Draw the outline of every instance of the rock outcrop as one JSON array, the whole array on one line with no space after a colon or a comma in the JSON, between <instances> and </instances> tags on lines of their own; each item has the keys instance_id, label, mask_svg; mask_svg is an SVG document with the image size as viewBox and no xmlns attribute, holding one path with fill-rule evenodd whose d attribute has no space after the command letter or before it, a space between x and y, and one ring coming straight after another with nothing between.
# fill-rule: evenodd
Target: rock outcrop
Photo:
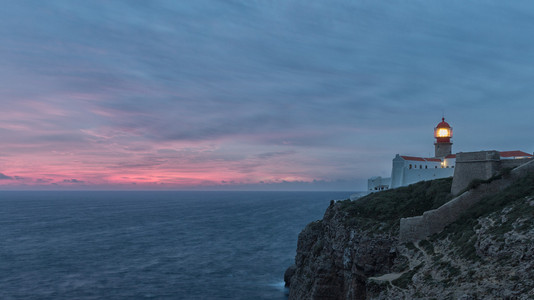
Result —
<instances>
[{"instance_id":1,"label":"rock outcrop","mask_svg":"<svg viewBox=\"0 0 534 300\"><path fill-rule=\"evenodd\" d=\"M289 282L290 290L290 299L365 299L365 289L367 277L379 273L388 273L395 257L394 246L397 238L384 234L373 234L356 229L347 229L342 222L344 218L340 216L340 205L331 204L322 220L309 224L299 235L296 260L296 269Z\"/></svg>"},{"instance_id":2,"label":"rock outcrop","mask_svg":"<svg viewBox=\"0 0 534 300\"><path fill-rule=\"evenodd\" d=\"M299 235L295 264L285 277L290 289L289 299L523 299L534 298L534 174L530 173L517 180L508 188L484 199L470 208L456 221L448 226L441 232L421 241L400 243L398 238L400 218L421 215L424 211L438 207L452 198L446 194L452 181L442 179L370 195L354 201L347 200L330 203L322 220L310 223Z\"/></svg>"}]
</instances>

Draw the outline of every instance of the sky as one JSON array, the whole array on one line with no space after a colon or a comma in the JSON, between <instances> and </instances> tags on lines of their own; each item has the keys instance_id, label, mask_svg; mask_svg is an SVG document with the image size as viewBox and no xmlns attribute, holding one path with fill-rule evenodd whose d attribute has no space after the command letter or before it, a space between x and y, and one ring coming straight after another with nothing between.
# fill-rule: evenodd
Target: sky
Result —
<instances>
[{"instance_id":1,"label":"sky","mask_svg":"<svg viewBox=\"0 0 534 300\"><path fill-rule=\"evenodd\" d=\"M443 115L454 130L453 151L506 150L534 151L532 115L534 108L534 1L436 1L304 0L152 1L125 0L59 1L3 1L0 13L0 190L35 190L58 189L97 190L328 190L365 191L367 178L375 175L389 176L392 158L397 154L433 157L433 130Z\"/></svg>"}]
</instances>

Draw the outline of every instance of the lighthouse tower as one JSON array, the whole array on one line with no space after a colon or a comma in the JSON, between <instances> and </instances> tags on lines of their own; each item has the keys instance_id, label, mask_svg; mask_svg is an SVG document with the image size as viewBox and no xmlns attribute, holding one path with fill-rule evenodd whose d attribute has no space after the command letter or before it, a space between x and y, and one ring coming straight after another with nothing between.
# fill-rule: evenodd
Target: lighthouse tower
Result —
<instances>
[{"instance_id":1,"label":"lighthouse tower","mask_svg":"<svg viewBox=\"0 0 534 300\"><path fill-rule=\"evenodd\" d=\"M434 137L436 138L436 142L434 143L435 147L435 158L444 158L452 153L452 144L451 140L452 136L452 128L442 117L442 122L440 122L434 130Z\"/></svg>"}]
</instances>

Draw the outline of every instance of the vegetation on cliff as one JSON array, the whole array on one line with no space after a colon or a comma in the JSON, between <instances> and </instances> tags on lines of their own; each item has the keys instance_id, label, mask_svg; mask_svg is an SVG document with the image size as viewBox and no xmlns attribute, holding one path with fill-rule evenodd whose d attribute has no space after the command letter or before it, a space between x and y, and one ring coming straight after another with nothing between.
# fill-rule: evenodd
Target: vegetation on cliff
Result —
<instances>
[{"instance_id":1,"label":"vegetation on cliff","mask_svg":"<svg viewBox=\"0 0 534 300\"><path fill-rule=\"evenodd\" d=\"M450 190L451 190L452 178L446 178L429 181L425 181L392 190L388 190L370 194L354 201L347 200L338 202L342 209L346 214L344 217L344 223L349 227L369 228L373 231L381 233L398 234L399 228L399 222L401 218L410 217L420 215L425 211L437 208L451 199Z\"/></svg>"}]
</instances>

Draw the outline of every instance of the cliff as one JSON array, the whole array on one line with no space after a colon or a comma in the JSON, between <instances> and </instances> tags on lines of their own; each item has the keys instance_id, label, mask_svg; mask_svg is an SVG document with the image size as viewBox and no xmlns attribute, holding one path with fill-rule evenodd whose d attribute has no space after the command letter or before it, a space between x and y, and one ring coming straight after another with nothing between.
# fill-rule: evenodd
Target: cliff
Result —
<instances>
[{"instance_id":1,"label":"cliff","mask_svg":"<svg viewBox=\"0 0 534 300\"><path fill-rule=\"evenodd\" d=\"M399 220L404 218L422 215L426 211L435 209L450 200L451 178L418 183L410 186L372 194L354 201L350 200L331 202L322 220L310 223L299 235L295 265L286 272L285 279L290 288L289 299L522 299L534 298L534 174L530 173L514 181L508 188L484 198L465 211L456 221L449 225L440 233L432 235L426 240L404 243L399 242Z\"/></svg>"}]
</instances>

